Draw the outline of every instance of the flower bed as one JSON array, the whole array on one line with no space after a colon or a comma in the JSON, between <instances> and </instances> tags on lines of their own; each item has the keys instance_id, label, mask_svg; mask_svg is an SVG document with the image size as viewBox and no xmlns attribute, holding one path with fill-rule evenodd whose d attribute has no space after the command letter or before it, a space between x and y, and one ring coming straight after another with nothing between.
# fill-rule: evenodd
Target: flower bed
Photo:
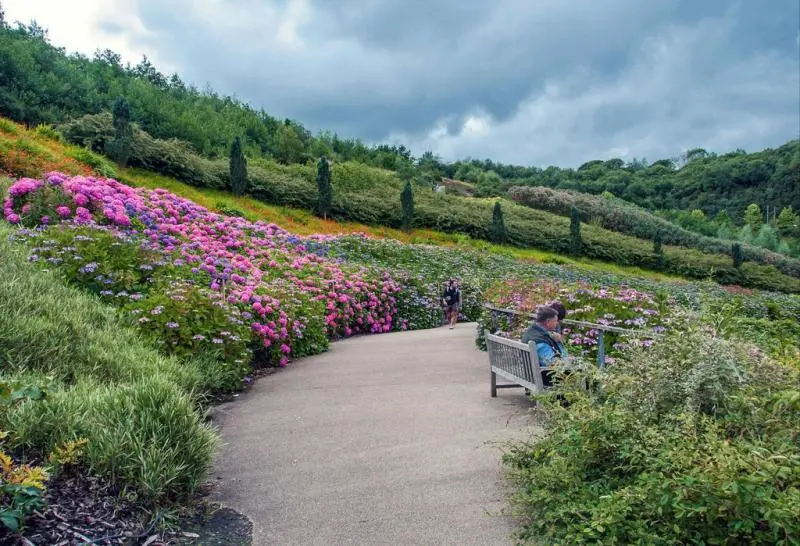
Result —
<instances>
[{"instance_id":1,"label":"flower bed","mask_svg":"<svg viewBox=\"0 0 800 546\"><path fill-rule=\"evenodd\" d=\"M163 190L134 189L113 180L49 173L42 180L20 179L10 188L2 209L8 222L38 229L21 230L18 236L32 246L32 260L61 268L70 280L125 308L138 324L174 352L192 352L201 344L213 348L216 344L226 358L245 359L248 347L256 351L262 363L285 365L291 357L324 351L329 339L406 329L409 321L398 313L397 296L402 287L389 273L375 268L355 266L327 257L327 235L301 239L272 224L218 215Z\"/></svg>"}]
</instances>

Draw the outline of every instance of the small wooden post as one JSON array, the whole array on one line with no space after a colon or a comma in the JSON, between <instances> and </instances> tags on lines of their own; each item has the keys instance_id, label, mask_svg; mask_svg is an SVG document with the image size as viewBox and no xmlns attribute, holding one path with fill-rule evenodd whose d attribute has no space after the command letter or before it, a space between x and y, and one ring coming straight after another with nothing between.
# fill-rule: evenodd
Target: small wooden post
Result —
<instances>
[{"instance_id":1,"label":"small wooden post","mask_svg":"<svg viewBox=\"0 0 800 546\"><path fill-rule=\"evenodd\" d=\"M600 330L598 341L598 352L597 357L598 367L602 369L605 367L605 354L604 335L604 331Z\"/></svg>"}]
</instances>

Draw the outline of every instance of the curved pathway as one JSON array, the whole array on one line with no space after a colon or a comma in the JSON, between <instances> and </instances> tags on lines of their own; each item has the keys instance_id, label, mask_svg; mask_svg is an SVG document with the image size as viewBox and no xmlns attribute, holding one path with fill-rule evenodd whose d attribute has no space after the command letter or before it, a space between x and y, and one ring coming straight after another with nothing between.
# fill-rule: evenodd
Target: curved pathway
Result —
<instances>
[{"instance_id":1,"label":"curved pathway","mask_svg":"<svg viewBox=\"0 0 800 546\"><path fill-rule=\"evenodd\" d=\"M490 545L511 543L512 523L499 514L506 507L498 443L533 432L528 411L530 404L519 389L501 390L497 398L490 398L488 357L474 347L475 324L459 324L453 331L446 328L360 337L335 343L329 352L293 363L290 368L258 380L252 389L234 402L217 407L214 417L226 444L214 467L214 500L245 514L252 520L254 545L283 545L397 544L406 545Z\"/></svg>"}]
</instances>

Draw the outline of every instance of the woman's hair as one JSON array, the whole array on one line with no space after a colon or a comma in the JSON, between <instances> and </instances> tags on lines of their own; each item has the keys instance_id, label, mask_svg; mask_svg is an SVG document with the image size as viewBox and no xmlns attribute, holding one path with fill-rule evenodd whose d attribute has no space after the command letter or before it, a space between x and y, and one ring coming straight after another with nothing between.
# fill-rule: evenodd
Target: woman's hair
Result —
<instances>
[{"instance_id":1,"label":"woman's hair","mask_svg":"<svg viewBox=\"0 0 800 546\"><path fill-rule=\"evenodd\" d=\"M557 316L559 321L563 320L566 315L566 309L564 305L559 301L554 301L549 306L557 312Z\"/></svg>"}]
</instances>

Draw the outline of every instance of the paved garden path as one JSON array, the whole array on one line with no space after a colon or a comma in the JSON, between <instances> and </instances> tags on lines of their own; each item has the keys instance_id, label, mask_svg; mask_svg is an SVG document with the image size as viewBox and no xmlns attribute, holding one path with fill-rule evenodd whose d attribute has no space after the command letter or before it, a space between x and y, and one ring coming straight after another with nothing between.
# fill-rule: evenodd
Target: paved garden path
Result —
<instances>
[{"instance_id":1,"label":"paved garden path","mask_svg":"<svg viewBox=\"0 0 800 546\"><path fill-rule=\"evenodd\" d=\"M446 328L361 337L335 343L327 353L295 362L287 369L259 380L249 392L217 409L214 416L226 444L214 467L214 499L248 516L253 522L254 545L287 545L394 544L403 545L490 545L511 543L512 523L498 514L506 507L500 463L500 442L531 433L530 404L519 389L506 389L495 399L490 398L487 354L474 349L475 324L459 324L453 331Z\"/></svg>"}]
</instances>

